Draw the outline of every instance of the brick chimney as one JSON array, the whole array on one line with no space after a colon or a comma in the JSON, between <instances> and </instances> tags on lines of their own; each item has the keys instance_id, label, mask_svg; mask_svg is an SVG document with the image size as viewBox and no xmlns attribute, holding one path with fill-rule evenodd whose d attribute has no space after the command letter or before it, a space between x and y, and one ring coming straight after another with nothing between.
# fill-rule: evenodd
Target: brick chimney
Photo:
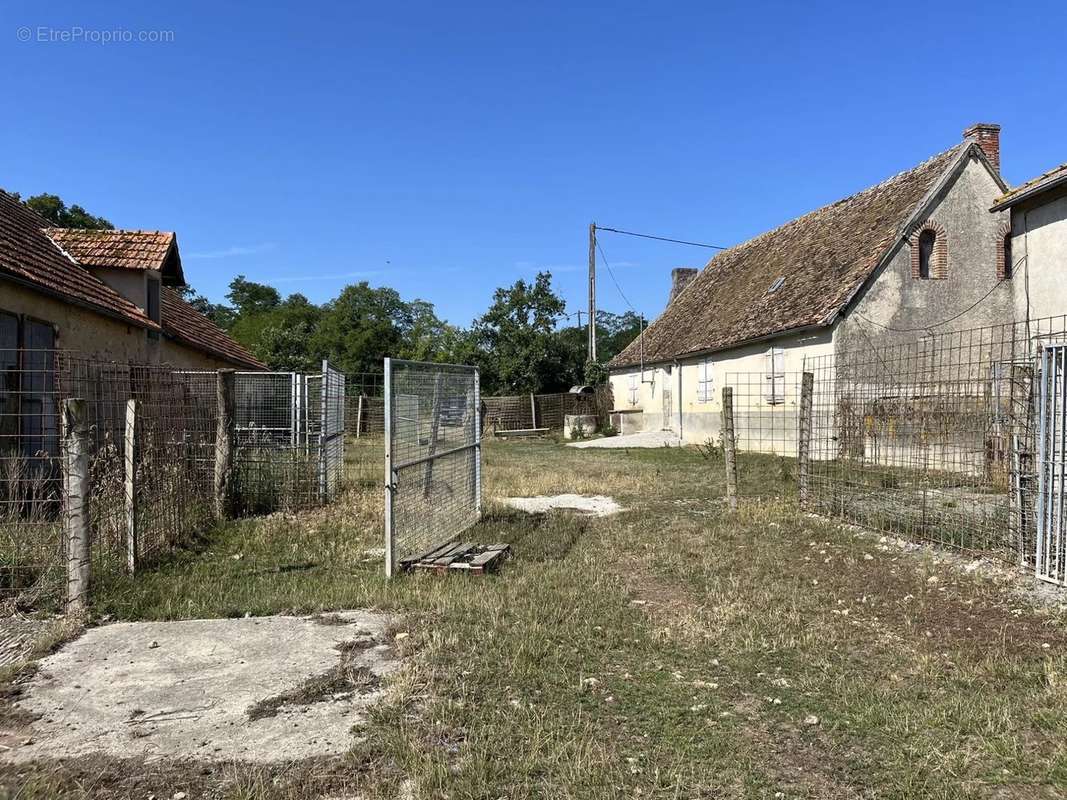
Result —
<instances>
[{"instance_id":1,"label":"brick chimney","mask_svg":"<svg viewBox=\"0 0 1067 800\"><path fill-rule=\"evenodd\" d=\"M1000 169L1000 132L1001 128L1000 124L984 123L976 123L965 130L963 135L965 139L974 140L982 149L995 170L999 175Z\"/></svg>"},{"instance_id":2,"label":"brick chimney","mask_svg":"<svg viewBox=\"0 0 1067 800\"><path fill-rule=\"evenodd\" d=\"M672 283L668 304L674 301L677 296L698 273L698 269L692 268L682 267L673 269L671 273Z\"/></svg>"}]
</instances>

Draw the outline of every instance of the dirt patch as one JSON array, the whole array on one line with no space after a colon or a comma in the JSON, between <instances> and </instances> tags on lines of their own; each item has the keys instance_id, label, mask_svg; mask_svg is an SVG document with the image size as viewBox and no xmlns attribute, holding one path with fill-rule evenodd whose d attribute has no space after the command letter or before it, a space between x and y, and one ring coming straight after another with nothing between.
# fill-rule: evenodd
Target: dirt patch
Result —
<instances>
[{"instance_id":1,"label":"dirt patch","mask_svg":"<svg viewBox=\"0 0 1067 800\"><path fill-rule=\"evenodd\" d=\"M580 441L567 445L576 448L594 448L614 449L674 447L681 446L682 442L678 436L672 433L663 431L647 431L637 433Z\"/></svg>"},{"instance_id":2,"label":"dirt patch","mask_svg":"<svg viewBox=\"0 0 1067 800\"><path fill-rule=\"evenodd\" d=\"M600 495L588 496L573 494L562 494L553 496L518 497L506 498L502 501L507 505L530 514L545 513L552 510L570 510L598 517L604 517L616 514L624 510L613 498Z\"/></svg>"},{"instance_id":3,"label":"dirt patch","mask_svg":"<svg viewBox=\"0 0 1067 800\"><path fill-rule=\"evenodd\" d=\"M17 746L0 754L0 760L23 762L38 759L72 758L97 753L118 757L157 757L268 762L341 754L352 744L351 731L365 720L370 707L385 696L380 680L397 668L397 661L387 638L389 617L365 612L340 612L329 625L311 617L276 617L148 623L123 623L94 628L39 663L36 674L24 685L1 722L10 725L5 742L18 735Z\"/></svg>"}]
</instances>

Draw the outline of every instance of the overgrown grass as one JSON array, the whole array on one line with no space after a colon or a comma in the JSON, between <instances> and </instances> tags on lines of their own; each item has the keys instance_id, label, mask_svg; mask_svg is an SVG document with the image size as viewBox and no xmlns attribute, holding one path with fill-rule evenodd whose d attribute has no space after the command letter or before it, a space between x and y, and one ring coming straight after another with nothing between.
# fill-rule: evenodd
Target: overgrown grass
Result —
<instances>
[{"instance_id":1,"label":"overgrown grass","mask_svg":"<svg viewBox=\"0 0 1067 800\"><path fill-rule=\"evenodd\" d=\"M1067 635L1062 614L1031 609L994 583L879 544L794 509L790 465L775 457L743 458L741 480L743 508L731 514L722 503L723 464L694 450L574 450L549 442L487 443L484 474L489 498L569 492L613 495L628 510L605 520L561 514L526 516L489 501L487 517L470 538L513 543L514 557L499 574L483 578L415 575L388 582L382 577L379 491L365 486L325 510L236 522L154 571L96 586L96 611L124 619L166 619L375 607L397 613L406 665L347 758L282 767L143 765L97 759L5 770L5 784L30 786L21 797L165 796L184 790L192 797L307 798L348 792L369 798L403 797L402 784L416 797L603 798L731 797L886 798L1053 797L1067 790Z\"/></svg>"}]
</instances>

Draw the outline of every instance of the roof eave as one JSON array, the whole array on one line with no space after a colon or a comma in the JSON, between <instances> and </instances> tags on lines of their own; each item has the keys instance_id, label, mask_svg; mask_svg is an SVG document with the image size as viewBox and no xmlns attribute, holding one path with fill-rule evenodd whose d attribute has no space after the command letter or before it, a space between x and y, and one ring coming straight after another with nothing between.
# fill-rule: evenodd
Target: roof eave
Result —
<instances>
[{"instance_id":1,"label":"roof eave","mask_svg":"<svg viewBox=\"0 0 1067 800\"><path fill-rule=\"evenodd\" d=\"M1063 174L1045 183L1040 184L1020 192L1018 194L1003 198L995 202L990 211L999 211L1007 209L1040 195L1046 192L1059 187L1067 183L1067 170Z\"/></svg>"},{"instance_id":2,"label":"roof eave","mask_svg":"<svg viewBox=\"0 0 1067 800\"><path fill-rule=\"evenodd\" d=\"M86 309L95 313L121 322L128 325L148 330L160 331L161 327L146 317L142 320L113 311L105 307L46 286L6 270L0 268L0 278L72 305Z\"/></svg>"}]
</instances>

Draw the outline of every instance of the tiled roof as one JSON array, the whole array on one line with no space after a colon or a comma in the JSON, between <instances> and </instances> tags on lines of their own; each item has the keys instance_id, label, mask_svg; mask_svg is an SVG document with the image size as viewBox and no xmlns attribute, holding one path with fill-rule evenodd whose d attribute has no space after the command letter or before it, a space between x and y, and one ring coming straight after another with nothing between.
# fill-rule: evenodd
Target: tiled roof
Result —
<instances>
[{"instance_id":1,"label":"tiled roof","mask_svg":"<svg viewBox=\"0 0 1067 800\"><path fill-rule=\"evenodd\" d=\"M812 212L747 242L716 254L697 277L693 278L658 319L609 364L613 367L668 360L688 354L719 350L798 329L829 325L879 264L887 249L898 240L906 223L939 180L972 144L965 142L862 192ZM784 279L775 291L769 291L779 278Z\"/></svg>"},{"instance_id":2,"label":"tiled roof","mask_svg":"<svg viewBox=\"0 0 1067 800\"><path fill-rule=\"evenodd\" d=\"M44 232L47 222L14 197L0 190L0 272L50 293L56 294L138 326L154 329L159 329L138 307L113 290L62 252Z\"/></svg>"},{"instance_id":3,"label":"tiled roof","mask_svg":"<svg viewBox=\"0 0 1067 800\"><path fill-rule=\"evenodd\" d=\"M1000 210L1012 206L1026 198L1033 196L1062 183L1067 182L1067 164L1063 164L1018 186L1007 192L995 201L993 210Z\"/></svg>"},{"instance_id":4,"label":"tiled roof","mask_svg":"<svg viewBox=\"0 0 1067 800\"><path fill-rule=\"evenodd\" d=\"M83 266L142 270L151 269L164 273L165 282L171 285L183 285L184 281L174 232L127 230L90 230L52 227L46 229L46 233L64 250Z\"/></svg>"},{"instance_id":5,"label":"tiled roof","mask_svg":"<svg viewBox=\"0 0 1067 800\"><path fill-rule=\"evenodd\" d=\"M258 360L210 320L198 312L181 298L177 292L169 288L161 288L161 309L164 335L194 348L214 355L238 365L254 369L265 369L266 365Z\"/></svg>"}]
</instances>

